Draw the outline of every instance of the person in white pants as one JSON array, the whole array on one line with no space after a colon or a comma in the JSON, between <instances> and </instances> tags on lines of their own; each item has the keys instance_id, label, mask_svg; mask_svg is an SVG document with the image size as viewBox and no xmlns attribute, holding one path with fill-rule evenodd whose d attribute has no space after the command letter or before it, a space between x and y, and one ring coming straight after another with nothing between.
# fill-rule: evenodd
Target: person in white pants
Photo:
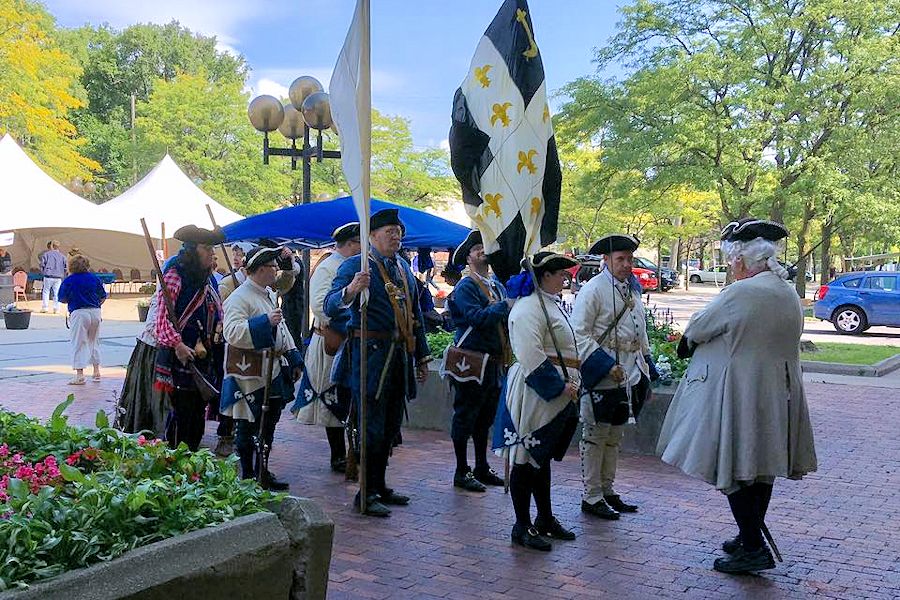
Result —
<instances>
[{"instance_id":1,"label":"person in white pants","mask_svg":"<svg viewBox=\"0 0 900 600\"><path fill-rule=\"evenodd\" d=\"M73 367L75 374L69 384L82 386L85 382L84 369L89 365L93 366L92 380L100 381L100 363L99 334L101 319L101 306L107 295L101 280L89 270L90 266L87 258L79 254L69 258L69 276L62 282L59 292L59 298L68 304L70 332L73 349Z\"/></svg>"}]
</instances>

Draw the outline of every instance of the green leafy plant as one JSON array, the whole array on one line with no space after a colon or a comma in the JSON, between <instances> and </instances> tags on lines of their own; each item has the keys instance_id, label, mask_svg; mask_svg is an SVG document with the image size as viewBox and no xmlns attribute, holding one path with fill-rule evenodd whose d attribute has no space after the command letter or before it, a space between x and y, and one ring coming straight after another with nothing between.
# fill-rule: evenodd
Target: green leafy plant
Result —
<instances>
[{"instance_id":1,"label":"green leafy plant","mask_svg":"<svg viewBox=\"0 0 900 600\"><path fill-rule=\"evenodd\" d=\"M454 334L449 332L441 331L426 334L426 338L431 356L435 357L442 356L445 350L454 340Z\"/></svg>"},{"instance_id":2,"label":"green leafy plant","mask_svg":"<svg viewBox=\"0 0 900 600\"><path fill-rule=\"evenodd\" d=\"M0 410L0 537L5 542L0 547L0 591L14 588L116 557L133 548L263 510L284 496L262 490L253 482L238 478L234 459L218 460L207 450L192 453L183 444L173 451L159 440L146 439L143 435L126 435L110 427L106 413L98 412L95 429L69 426L63 413L75 398L70 395L43 424L29 417Z\"/></svg>"},{"instance_id":3,"label":"green leafy plant","mask_svg":"<svg viewBox=\"0 0 900 600\"><path fill-rule=\"evenodd\" d=\"M647 331L651 354L660 375L660 382L666 384L679 380L688 367L689 359L680 359L677 355L677 346L682 336L681 332L677 331L674 326L674 320L670 310L661 311L655 306L646 309L647 321Z\"/></svg>"}]
</instances>

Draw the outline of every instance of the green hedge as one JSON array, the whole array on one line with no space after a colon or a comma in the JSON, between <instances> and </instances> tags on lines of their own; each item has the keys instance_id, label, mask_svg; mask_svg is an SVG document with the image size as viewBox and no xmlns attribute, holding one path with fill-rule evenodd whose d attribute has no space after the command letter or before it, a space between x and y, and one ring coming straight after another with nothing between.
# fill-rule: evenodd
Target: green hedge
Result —
<instances>
[{"instance_id":1,"label":"green hedge","mask_svg":"<svg viewBox=\"0 0 900 600\"><path fill-rule=\"evenodd\" d=\"M124 434L110 427L105 412L97 412L96 429L70 426L62 412L75 400L71 395L54 412L45 425L25 415L0 411L0 541L0 591L23 586L70 570L112 559L133 548L260 511L283 496L262 490L254 482L239 479L233 458L218 461L207 449L192 453L183 444L173 451L160 441Z\"/></svg>"}]
</instances>

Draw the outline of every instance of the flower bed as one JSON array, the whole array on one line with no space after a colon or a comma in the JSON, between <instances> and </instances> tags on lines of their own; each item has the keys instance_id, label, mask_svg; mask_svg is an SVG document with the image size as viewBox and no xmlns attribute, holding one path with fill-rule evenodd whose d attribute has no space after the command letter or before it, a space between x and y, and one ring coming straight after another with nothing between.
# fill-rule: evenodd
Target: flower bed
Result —
<instances>
[{"instance_id":1,"label":"flower bed","mask_svg":"<svg viewBox=\"0 0 900 600\"><path fill-rule=\"evenodd\" d=\"M191 453L184 445L171 451L164 443L137 435L126 435L110 427L105 412L98 412L95 429L69 426L63 412L74 399L71 395L56 410L44 426L33 418L0 410L0 534L4 544L0 545L0 591L20 587L68 571L117 557L130 549L261 511L282 497L260 489L254 482L238 479L234 459L219 461L207 450Z\"/></svg>"},{"instance_id":2,"label":"flower bed","mask_svg":"<svg viewBox=\"0 0 900 600\"><path fill-rule=\"evenodd\" d=\"M682 336L681 332L677 331L674 326L674 319L670 310L661 311L656 306L646 309L647 317L647 332L652 356L660 376L660 384L666 385L679 380L688 367L689 359L681 359L677 357L676 347Z\"/></svg>"}]
</instances>

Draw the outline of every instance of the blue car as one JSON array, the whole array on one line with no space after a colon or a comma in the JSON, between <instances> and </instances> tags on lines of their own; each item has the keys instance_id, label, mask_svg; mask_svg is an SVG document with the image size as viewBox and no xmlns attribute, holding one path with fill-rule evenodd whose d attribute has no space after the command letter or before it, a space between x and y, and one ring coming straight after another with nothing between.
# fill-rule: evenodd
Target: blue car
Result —
<instances>
[{"instance_id":1,"label":"blue car","mask_svg":"<svg viewBox=\"0 0 900 600\"><path fill-rule=\"evenodd\" d=\"M819 289L814 306L814 316L819 319L831 321L838 333L850 335L860 334L872 326L900 327L900 273L891 271L869 271L867 272L855 272L841 275Z\"/></svg>"}]
</instances>

